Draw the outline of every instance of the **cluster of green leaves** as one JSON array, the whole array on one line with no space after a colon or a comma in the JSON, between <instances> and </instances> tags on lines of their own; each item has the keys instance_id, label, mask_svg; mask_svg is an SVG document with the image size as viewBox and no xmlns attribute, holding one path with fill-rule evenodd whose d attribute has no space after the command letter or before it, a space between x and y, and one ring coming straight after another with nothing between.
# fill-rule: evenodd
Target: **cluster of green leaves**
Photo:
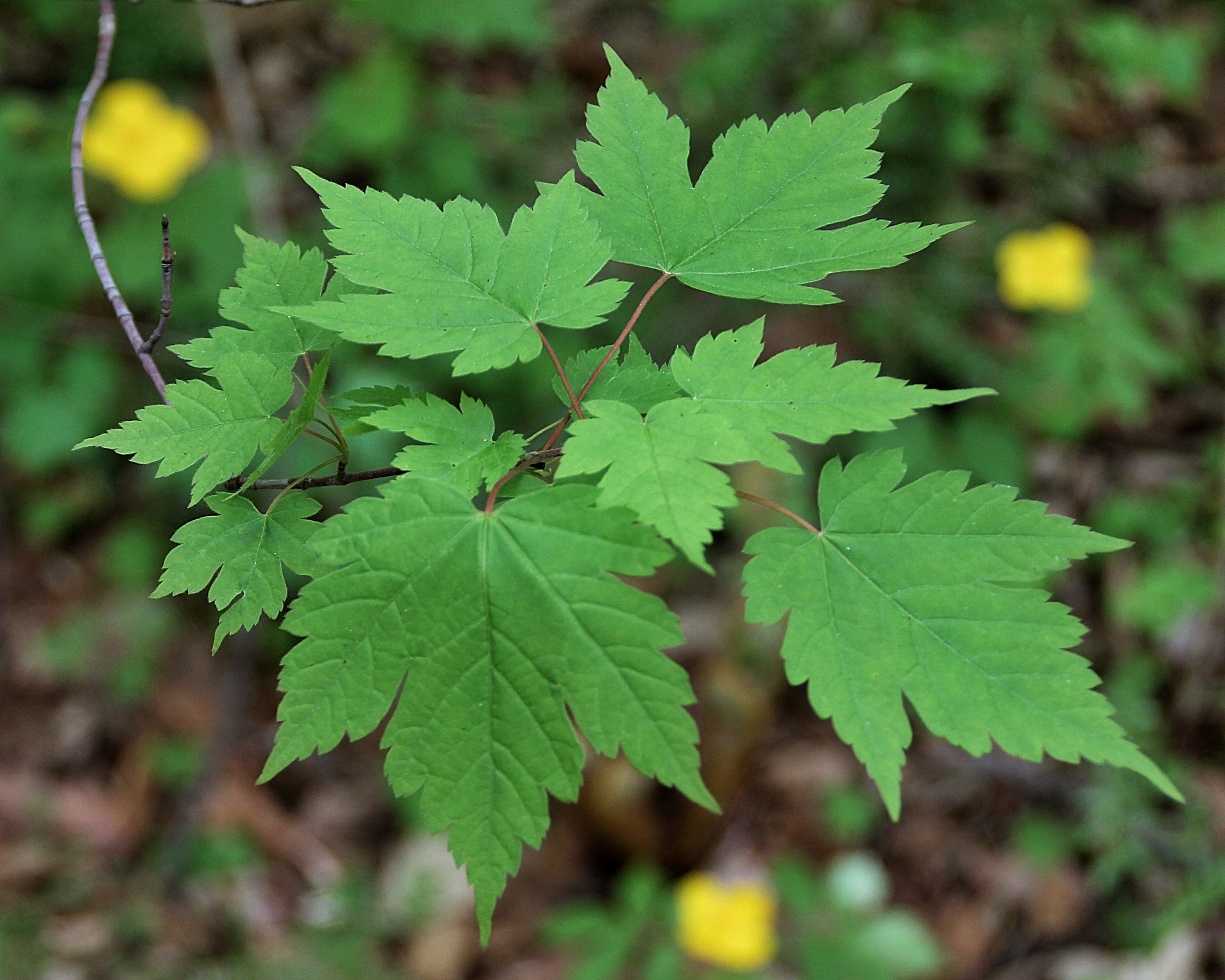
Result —
<instances>
[{"instance_id":1,"label":"cluster of green leaves","mask_svg":"<svg viewBox=\"0 0 1225 980\"><path fill-rule=\"evenodd\" d=\"M179 530L158 594L205 590L223 613L217 637L282 611L287 595L284 567L309 578L282 623L299 641L283 660L278 739L263 776L385 724L386 774L397 794L419 793L424 823L443 832L475 887L482 933L525 844L538 845L548 825L548 795L573 800L581 784L584 748L615 755L712 810L718 805L701 781L688 677L663 651L683 638L663 601L617 577L649 575L679 552L698 568L737 495L723 466L749 460L789 474L802 468L789 441L819 445L842 433L881 431L918 410L982 395L985 390L936 391L879 375L878 365L836 361L832 347L788 350L762 362L762 321L705 338L659 365L633 343L618 353L643 304L628 319L617 345L582 352L558 373L563 414L545 443L498 428L486 405L386 387L346 393L343 427L323 394L332 348L342 341L375 346L387 358L449 357L460 379L554 353L545 331L593 328L622 305L629 284L599 276L610 259L659 272L643 303L668 279L725 297L818 305L836 298L811 284L833 273L894 266L950 229L861 218L883 195L873 143L882 114L900 90L846 110L747 120L722 135L696 182L688 175L689 130L609 51L611 69L575 156L595 191L566 174L503 227L489 208L462 198L444 204L341 186L302 171L326 206L334 276L321 255L244 236L245 264L220 306L232 323L176 350L206 378L170 384L167 401L85 444L110 448L170 473L194 467L191 496L214 511ZM761 531L746 544L746 618L764 624L790 616L782 653L789 674L864 762L896 818L903 753L912 738L906 700L934 732L978 755L995 743L1024 758L1090 759L1136 770L1174 797L1178 791L1117 726L1087 662L1069 652L1083 627L1036 584L1074 559L1124 546L992 484L967 490L967 473L939 473L900 487L905 468L895 452L828 463L820 479L819 527L768 502L797 525ZM348 464L348 437L382 428L413 440L394 460L402 475L320 523L316 503L287 488L262 511L240 496L211 492L228 479L247 489L305 432L333 445L339 468Z\"/></svg>"}]
</instances>

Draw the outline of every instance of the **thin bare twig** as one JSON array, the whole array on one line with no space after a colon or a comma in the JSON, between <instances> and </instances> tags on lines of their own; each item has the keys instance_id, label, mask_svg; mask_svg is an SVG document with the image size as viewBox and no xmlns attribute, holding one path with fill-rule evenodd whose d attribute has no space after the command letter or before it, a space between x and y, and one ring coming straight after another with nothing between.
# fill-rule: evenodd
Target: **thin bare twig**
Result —
<instances>
[{"instance_id":1,"label":"thin bare twig","mask_svg":"<svg viewBox=\"0 0 1225 980\"><path fill-rule=\"evenodd\" d=\"M159 322L154 330L143 344L141 350L145 353L151 353L164 334L171 313L172 303L172 293L171 289L173 268L173 264L176 254L171 250L169 238L169 220L167 215L163 214L161 219L162 229L162 244L163 252L161 260L163 283Z\"/></svg>"},{"instance_id":2,"label":"thin bare twig","mask_svg":"<svg viewBox=\"0 0 1225 980\"><path fill-rule=\"evenodd\" d=\"M73 128L70 153L70 165L75 213L97 275L121 325L144 370L153 383L162 401L168 404L165 383L137 327L133 316L115 282L100 242L86 198L82 152L85 124L98 92L106 80L116 32L116 20L113 0L99 0L100 11L98 33L98 44L93 73L79 101Z\"/></svg>"}]
</instances>

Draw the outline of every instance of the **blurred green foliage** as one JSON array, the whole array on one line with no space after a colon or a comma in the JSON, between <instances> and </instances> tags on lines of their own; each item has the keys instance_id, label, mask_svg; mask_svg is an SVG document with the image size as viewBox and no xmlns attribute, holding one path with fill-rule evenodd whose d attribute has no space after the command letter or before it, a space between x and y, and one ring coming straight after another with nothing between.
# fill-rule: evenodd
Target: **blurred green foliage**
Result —
<instances>
[{"instance_id":1,"label":"blurred green foliage","mask_svg":"<svg viewBox=\"0 0 1225 980\"><path fill-rule=\"evenodd\" d=\"M771 878L781 907L776 929L779 952L773 964L761 971L735 972L713 970L713 975L730 977L771 976L788 967L807 980L823 980L830 977L854 977L858 980L916 980L934 975L944 959L939 945L919 920L907 911L888 906L889 878L877 859L865 852L850 852L836 859L822 872L792 854L779 859ZM653 869L633 866L621 874L609 903L575 902L550 915L543 929L549 944L576 951L566 980L680 980L712 975L712 970L685 957L674 936L676 912L672 890Z\"/></svg>"}]
</instances>

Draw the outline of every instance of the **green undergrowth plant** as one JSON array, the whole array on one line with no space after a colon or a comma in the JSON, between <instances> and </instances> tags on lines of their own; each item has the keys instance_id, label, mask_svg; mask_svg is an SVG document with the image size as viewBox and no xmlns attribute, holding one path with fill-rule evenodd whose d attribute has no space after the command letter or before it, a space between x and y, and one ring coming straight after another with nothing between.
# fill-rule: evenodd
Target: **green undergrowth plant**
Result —
<instances>
[{"instance_id":1,"label":"green undergrowth plant","mask_svg":"<svg viewBox=\"0 0 1225 980\"><path fill-rule=\"evenodd\" d=\"M230 324L171 350L204 377L169 384L168 401L81 445L108 447L169 474L195 467L189 498L212 511L177 531L156 595L206 591L221 612L217 641L286 605L285 568L309 578L281 623L299 641L283 659L278 736L262 777L385 724L386 774L396 794L419 793L424 822L442 832L475 888L482 933L525 844L538 846L548 826L548 797L577 797L585 749L615 755L713 811L718 805L701 780L688 677L663 651L683 641L677 619L658 597L627 582L680 558L709 573L707 550L728 509L745 502L774 510L780 523L747 541L746 619L767 625L788 618L782 653L789 675L866 766L896 819L904 754L912 738L907 701L932 732L978 755L996 745L1025 759L1089 760L1134 769L1176 799L1178 791L1116 724L1089 663L1070 652L1084 627L1035 583L1073 560L1125 546L993 484L969 488L967 472L939 472L907 484L901 454L875 451L824 466L815 514L806 517L734 487L724 466L753 461L789 474L802 471L794 443L822 444L841 434L884 430L918 410L989 394L986 389L939 391L880 375L878 364L836 361L833 347L793 348L763 360L763 320L705 337L658 365L631 336L645 305L666 282L741 300L821 306L837 298L812 284L834 273L895 266L954 227L860 220L883 195L873 144L882 115L903 89L848 109L744 121L721 136L696 182L689 177L689 132L610 50L611 74L587 116L591 140L578 143L575 159L595 191L568 174L515 214L506 231L490 208L459 198L443 204L340 185L299 170L324 203L332 260L244 235L245 262L219 308ZM327 392L331 353L343 343L373 345L388 359L451 355L456 379L548 355L557 373L558 419L535 436L500 429L489 407L466 395L456 403L403 386ZM548 334L594 327L626 305L630 284L601 276L611 260L659 273L626 317L617 341L561 362ZM382 470L349 472L349 440L378 429L405 435L408 445ZM331 447L314 471L286 480L264 476L277 457L304 436ZM387 482L323 521L313 490L379 478Z\"/></svg>"}]
</instances>

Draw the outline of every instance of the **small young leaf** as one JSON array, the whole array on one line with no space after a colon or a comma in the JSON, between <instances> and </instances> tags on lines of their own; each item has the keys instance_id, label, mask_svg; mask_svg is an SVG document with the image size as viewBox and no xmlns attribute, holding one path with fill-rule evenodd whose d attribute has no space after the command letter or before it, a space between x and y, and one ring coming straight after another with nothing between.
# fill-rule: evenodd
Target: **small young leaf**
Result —
<instances>
[{"instance_id":1,"label":"small young leaf","mask_svg":"<svg viewBox=\"0 0 1225 980\"><path fill-rule=\"evenodd\" d=\"M261 355L234 353L213 370L218 389L200 380L176 382L167 387L168 405L157 404L138 410L136 420L124 422L117 428L80 443L79 447L98 446L131 456L136 463L161 462L156 475L163 476L200 464L192 480L191 504L195 504L220 482L243 471L259 449L269 447L283 425L274 415L286 403L293 391L292 374Z\"/></svg>"},{"instance_id":2,"label":"small young leaf","mask_svg":"<svg viewBox=\"0 0 1225 980\"><path fill-rule=\"evenodd\" d=\"M557 479L609 470L599 481L599 505L628 507L672 542L700 569L712 571L703 554L713 530L722 526L721 509L737 504L727 475L710 463L735 463L760 458L762 452L738 438L719 417L699 415L690 404L678 399L655 405L644 419L634 406L612 401L585 401L586 418L573 423L557 473Z\"/></svg>"},{"instance_id":3,"label":"small young leaf","mask_svg":"<svg viewBox=\"0 0 1225 980\"><path fill-rule=\"evenodd\" d=\"M236 273L236 285L220 293L220 313L225 319L245 325L245 329L226 326L215 327L209 335L169 348L193 367L210 371L234 354L262 354L284 371L291 369L296 359L307 352L324 349L334 344L334 337L326 331L287 314L275 312L275 308L315 302L320 298L327 270L327 262L316 248L302 254L292 242L279 246L236 229L244 249L244 265Z\"/></svg>"},{"instance_id":4,"label":"small young leaf","mask_svg":"<svg viewBox=\"0 0 1225 980\"><path fill-rule=\"evenodd\" d=\"M289 414L281 428L265 448L265 457L252 473L248 475L239 491L243 492L263 476L278 458L284 454L313 421L330 365L331 353L330 349L313 369L310 378L299 403Z\"/></svg>"},{"instance_id":5,"label":"small young leaf","mask_svg":"<svg viewBox=\"0 0 1225 980\"><path fill-rule=\"evenodd\" d=\"M285 496L268 514L262 513L246 498L217 495L204 501L216 516L200 518L180 527L171 538L177 545L166 557L164 570L153 597L201 591L211 583L207 598L223 613L213 641L214 652L225 636L255 625L261 614L275 619L283 608L287 592L282 566L312 577L326 570L308 543L321 524L308 520L321 506L303 493Z\"/></svg>"},{"instance_id":6,"label":"small young leaf","mask_svg":"<svg viewBox=\"0 0 1225 980\"><path fill-rule=\"evenodd\" d=\"M550 486L507 501L487 516L454 489L435 481L403 476L329 521L314 541L319 553L336 569L306 586L285 620L285 629L304 638L284 659L278 740L262 778L268 778L294 760L371 732L403 690L386 732L388 778L399 794L423 789L422 809L430 829L448 832L451 851L475 886L483 935L487 936L493 903L519 862L522 843L538 845L548 823L547 794L573 800L581 780L582 752L569 718L571 714L595 750L610 755L623 750L632 765L717 810L699 777L695 725L683 706L694 699L684 671L659 650L681 640L675 618L658 599L633 588L609 574L646 575L668 558L668 549L625 511L593 508L595 490L580 486Z\"/></svg>"},{"instance_id":7,"label":"small young leaf","mask_svg":"<svg viewBox=\"0 0 1225 980\"><path fill-rule=\"evenodd\" d=\"M905 469L898 451L857 456L845 468L835 459L825 466L818 491L823 531L819 536L798 528L773 528L752 536L745 551L756 556L745 566L746 619L769 625L791 611L782 653L792 683L808 682L810 700L867 767L895 819L900 809L900 771L912 733L902 698L907 698L932 732L979 756L996 744L1009 753L1034 761L1046 753L1059 760L1104 762L1138 771L1171 797L1182 799L1173 785L1112 720L1109 702L1094 689L1100 681L1085 660L1067 651L1085 631L1082 625L1042 590L1021 586L1088 554L1115 550L1127 544L1078 526L1066 518L1045 513L1040 503L1015 499L1014 489L992 485L966 490L968 473L934 473L899 489Z\"/></svg>"},{"instance_id":8,"label":"small young leaf","mask_svg":"<svg viewBox=\"0 0 1225 980\"><path fill-rule=\"evenodd\" d=\"M620 359L614 357L609 363L588 392L586 398L593 400L612 400L630 404L644 415L656 404L676 397L681 393L673 379L669 366L657 366L637 338L632 333ZM576 391L584 384L610 349L611 345L581 352L567 361L565 368L568 377ZM553 377L553 390L567 408L571 402L559 377Z\"/></svg>"},{"instance_id":9,"label":"small young leaf","mask_svg":"<svg viewBox=\"0 0 1225 980\"><path fill-rule=\"evenodd\" d=\"M424 445L405 447L394 459L393 464L418 476L438 479L453 486L470 499L475 495L483 481L488 487L518 463L526 442L518 433L502 432L495 441L493 437L495 424L492 412L481 402L463 394L459 408L435 396L428 394L420 398L410 398L366 417L363 421L374 427L402 433Z\"/></svg>"},{"instance_id":10,"label":"small young leaf","mask_svg":"<svg viewBox=\"0 0 1225 980\"><path fill-rule=\"evenodd\" d=\"M492 210L462 198L450 201L441 209L431 202L408 197L397 200L382 192L337 185L299 168L300 175L321 195L334 228L327 233L330 241L345 253L333 260L338 271L356 283L384 290L380 295L345 295L338 301L283 309L355 342L381 344L380 354L416 358L459 350L452 369L458 375L484 371L535 358L542 349L534 324L580 329L600 322L621 301L629 284L615 280L589 281L608 263L609 247L583 208L572 173L555 185L544 186L535 206L518 210L506 235Z\"/></svg>"},{"instance_id":11,"label":"small young leaf","mask_svg":"<svg viewBox=\"0 0 1225 980\"><path fill-rule=\"evenodd\" d=\"M830 228L866 213L880 198L885 188L870 176L879 168L880 154L870 149L884 110L902 95L903 87L848 110L831 110L813 118L803 112L781 117L770 127L754 116L731 129L715 142L711 159L694 187L688 175L689 132L606 46L611 72L588 116L588 129L597 142L580 142L575 153L580 166L601 191L584 194L588 209L611 240L615 259L664 271L695 288L730 297L815 305L837 301L831 292L805 286L835 272L891 267L958 226L891 225L879 219Z\"/></svg>"},{"instance_id":12,"label":"small young leaf","mask_svg":"<svg viewBox=\"0 0 1225 980\"><path fill-rule=\"evenodd\" d=\"M763 350L761 319L745 327L700 340L692 355L678 349L671 362L671 378L684 390L680 398L654 404L643 419L635 408L620 402L587 401L587 418L574 422L557 475L561 478L609 470L599 481L601 506L627 506L674 544L698 567L710 571L702 553L723 520L721 510L736 503L727 475L713 465L752 461L786 472L799 473L801 468L776 432L818 444L846 432L883 430L922 407L952 403L990 392L986 389L938 391L878 375L879 365L855 361L835 366L833 346L787 350L759 365L755 362Z\"/></svg>"},{"instance_id":13,"label":"small young leaf","mask_svg":"<svg viewBox=\"0 0 1225 980\"><path fill-rule=\"evenodd\" d=\"M333 417L346 424L344 428L345 435L360 435L376 430L373 426L367 424L363 421L374 409L391 407L400 404L413 397L414 393L412 387L405 385L394 386L371 386L354 389L330 396L329 405Z\"/></svg>"}]
</instances>

